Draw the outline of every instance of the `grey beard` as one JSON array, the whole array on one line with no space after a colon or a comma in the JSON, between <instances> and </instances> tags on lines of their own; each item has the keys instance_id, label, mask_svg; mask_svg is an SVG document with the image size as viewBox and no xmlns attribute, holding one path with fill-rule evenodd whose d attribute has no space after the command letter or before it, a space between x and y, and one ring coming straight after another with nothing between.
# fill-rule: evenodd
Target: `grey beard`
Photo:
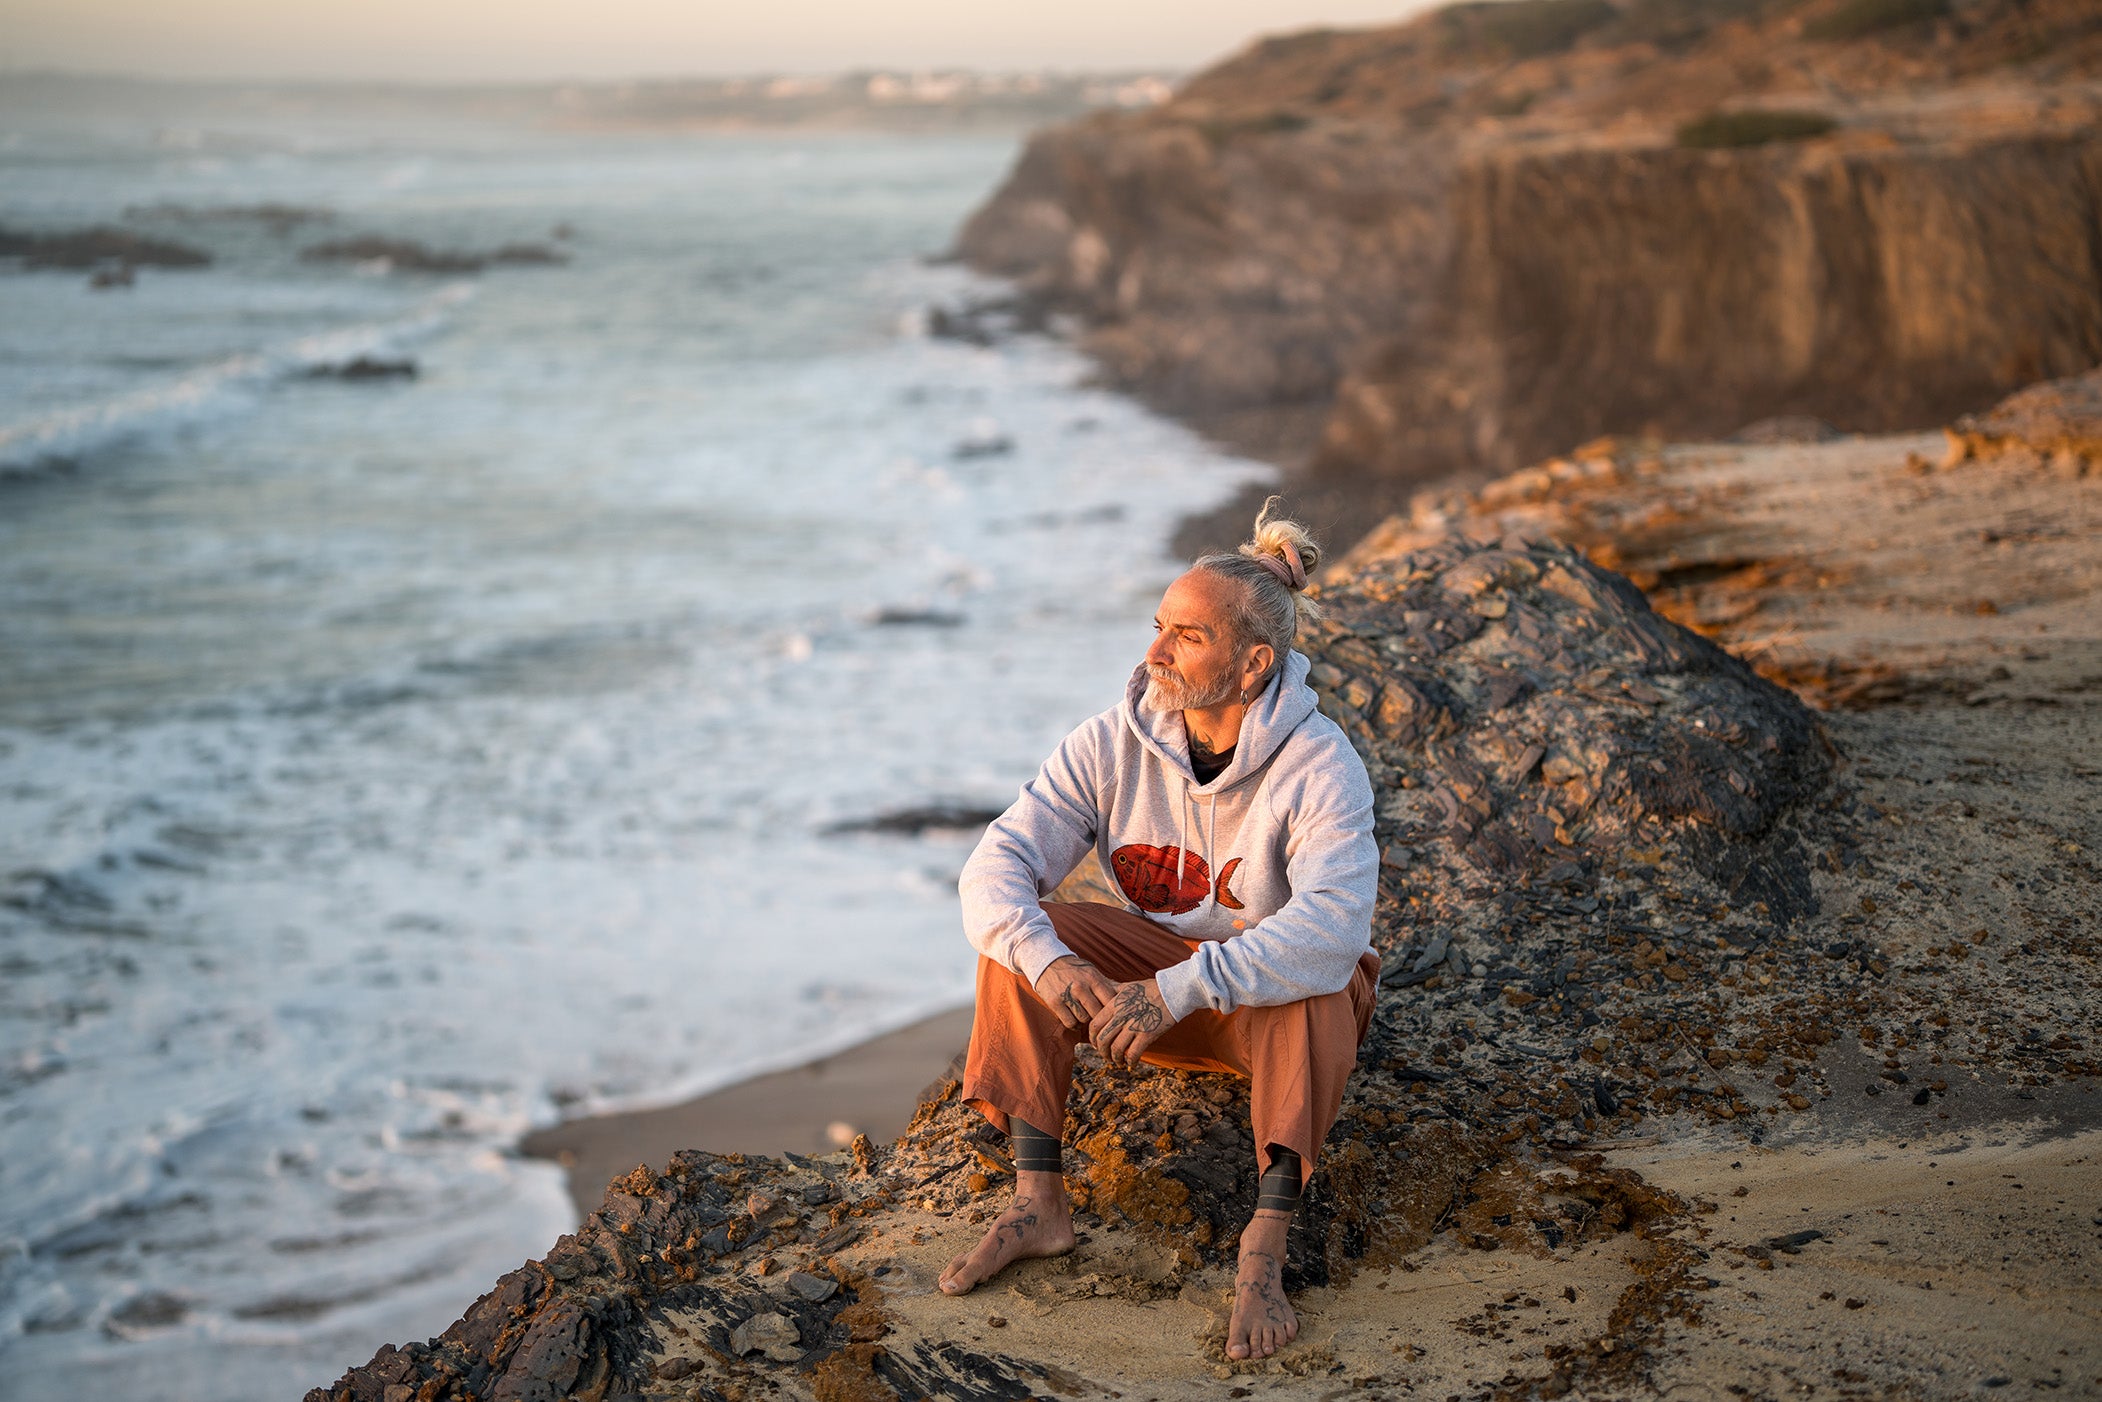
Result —
<instances>
[{"instance_id":1,"label":"grey beard","mask_svg":"<svg viewBox=\"0 0 2102 1402\"><path fill-rule=\"evenodd\" d=\"M1221 675L1211 688L1200 689L1191 687L1178 678L1158 672L1148 667L1149 682L1144 699L1152 709L1171 710L1204 709L1225 703L1236 694L1231 675Z\"/></svg>"}]
</instances>

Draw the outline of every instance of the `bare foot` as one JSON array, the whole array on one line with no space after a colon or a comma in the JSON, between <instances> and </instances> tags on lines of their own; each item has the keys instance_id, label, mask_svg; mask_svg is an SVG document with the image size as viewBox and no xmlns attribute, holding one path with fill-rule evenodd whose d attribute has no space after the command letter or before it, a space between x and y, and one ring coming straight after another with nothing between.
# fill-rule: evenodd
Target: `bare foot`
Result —
<instances>
[{"instance_id":1,"label":"bare foot","mask_svg":"<svg viewBox=\"0 0 2102 1402\"><path fill-rule=\"evenodd\" d=\"M1266 1358L1297 1337L1298 1322L1281 1283L1290 1213L1259 1210L1242 1234L1226 1353L1232 1359Z\"/></svg>"},{"instance_id":2,"label":"bare foot","mask_svg":"<svg viewBox=\"0 0 2102 1402\"><path fill-rule=\"evenodd\" d=\"M997 1219L975 1247L951 1261L938 1280L939 1288L948 1295L964 1295L1016 1260L1056 1256L1072 1250L1075 1244L1070 1205L1061 1177L1055 1174L1021 1173L1014 1202Z\"/></svg>"}]
</instances>

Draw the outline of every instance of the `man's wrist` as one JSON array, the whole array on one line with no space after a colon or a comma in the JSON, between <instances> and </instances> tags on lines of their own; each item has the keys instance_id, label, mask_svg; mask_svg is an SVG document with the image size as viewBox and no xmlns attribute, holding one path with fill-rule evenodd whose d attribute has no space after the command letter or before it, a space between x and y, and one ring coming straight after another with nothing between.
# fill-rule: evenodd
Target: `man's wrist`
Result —
<instances>
[{"instance_id":1,"label":"man's wrist","mask_svg":"<svg viewBox=\"0 0 2102 1402\"><path fill-rule=\"evenodd\" d=\"M1045 972L1061 958L1077 957L1056 938L1040 936L1019 940L1013 950L1014 970L1034 989L1041 980Z\"/></svg>"},{"instance_id":2,"label":"man's wrist","mask_svg":"<svg viewBox=\"0 0 2102 1402\"><path fill-rule=\"evenodd\" d=\"M1202 984L1197 980L1188 960L1161 970L1152 980L1163 1007L1172 1020L1179 1021L1208 1003Z\"/></svg>"}]
</instances>

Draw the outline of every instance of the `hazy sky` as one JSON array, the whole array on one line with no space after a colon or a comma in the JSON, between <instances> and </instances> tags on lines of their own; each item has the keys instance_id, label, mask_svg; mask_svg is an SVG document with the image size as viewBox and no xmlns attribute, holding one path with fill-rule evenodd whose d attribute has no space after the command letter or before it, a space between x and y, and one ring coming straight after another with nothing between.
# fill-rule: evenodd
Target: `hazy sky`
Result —
<instances>
[{"instance_id":1,"label":"hazy sky","mask_svg":"<svg viewBox=\"0 0 2102 1402\"><path fill-rule=\"evenodd\" d=\"M895 0L295 0L0 0L0 68L59 68L188 77L363 77L437 79L607 77L763 71L832 71L859 66L1016 68L1195 67L1241 46L1256 34L1312 27L1386 22L1423 8L1429 0Z\"/></svg>"}]
</instances>

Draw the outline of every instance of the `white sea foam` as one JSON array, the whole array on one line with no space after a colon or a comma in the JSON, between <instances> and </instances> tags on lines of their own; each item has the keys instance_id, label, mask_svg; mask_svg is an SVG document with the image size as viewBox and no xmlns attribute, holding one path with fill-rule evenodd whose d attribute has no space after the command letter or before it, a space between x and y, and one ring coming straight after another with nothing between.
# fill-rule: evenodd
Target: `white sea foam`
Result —
<instances>
[{"instance_id":1,"label":"white sea foam","mask_svg":"<svg viewBox=\"0 0 2102 1402\"><path fill-rule=\"evenodd\" d=\"M133 386L95 401L40 411L31 406L21 418L0 423L0 478L30 476L62 466L76 465L98 452L156 434L166 434L227 413L253 410L259 403L258 392L277 380L341 366L359 357L392 358L441 329L452 311L475 294L472 283L456 282L431 293L407 314L303 335L264 349L226 356L150 383Z\"/></svg>"}]
</instances>

